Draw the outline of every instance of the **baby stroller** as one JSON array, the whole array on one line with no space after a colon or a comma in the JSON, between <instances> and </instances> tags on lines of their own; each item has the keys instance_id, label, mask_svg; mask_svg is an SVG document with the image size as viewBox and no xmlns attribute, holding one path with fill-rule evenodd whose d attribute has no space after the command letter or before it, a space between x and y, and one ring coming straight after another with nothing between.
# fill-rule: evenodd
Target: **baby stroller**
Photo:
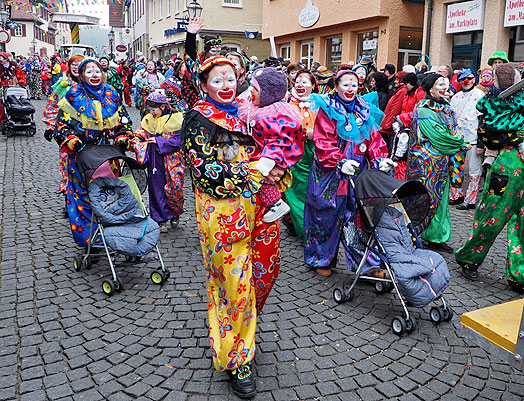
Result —
<instances>
[{"instance_id":1,"label":"baby stroller","mask_svg":"<svg viewBox=\"0 0 524 401\"><path fill-rule=\"evenodd\" d=\"M90 234L87 249L83 256L74 258L73 267L77 271L84 267L89 270L94 259L103 255L107 256L112 274L112 280L103 280L102 285L103 292L110 296L116 291L124 289L115 269L117 257L123 255L127 264L148 262L146 255L155 250L160 269L153 270L150 277L154 284L162 285L169 277L171 273L166 269L157 244L159 237L159 225L149 217L140 196L147 187L146 173L141 165L134 159L125 155L124 150L112 145L91 145L85 147L77 156L78 169L86 185L92 210Z\"/></svg>"},{"instance_id":2,"label":"baby stroller","mask_svg":"<svg viewBox=\"0 0 524 401\"><path fill-rule=\"evenodd\" d=\"M363 256L356 271L356 275L351 285L344 283L334 289L333 295L337 304L354 299L353 289L359 279L372 280L375 284L375 290L379 293L395 290L404 310L404 315L395 317L391 324L393 332L398 335L412 332L416 327L416 322L406 306L423 307L438 299L442 300L442 307L433 306L429 314L431 321L437 324L443 321L451 321L454 312L446 303L442 294L449 284L450 277L446 262L440 254L423 248L414 228L422 223L428 213L430 202L429 195L423 184L417 181L402 181L375 169L370 169L359 174L355 181L350 180L358 207L360 226L349 225L344 228L344 236L349 245L361 251ZM374 252L380 260L380 265L365 270L370 252Z\"/></svg>"},{"instance_id":3,"label":"baby stroller","mask_svg":"<svg viewBox=\"0 0 524 401\"><path fill-rule=\"evenodd\" d=\"M17 132L25 131L30 137L36 134L36 125L33 116L35 112L35 107L29 102L29 95L26 89L20 86L6 86L2 88L2 101L5 111L5 119L0 123L0 127L2 134L11 137Z\"/></svg>"}]
</instances>

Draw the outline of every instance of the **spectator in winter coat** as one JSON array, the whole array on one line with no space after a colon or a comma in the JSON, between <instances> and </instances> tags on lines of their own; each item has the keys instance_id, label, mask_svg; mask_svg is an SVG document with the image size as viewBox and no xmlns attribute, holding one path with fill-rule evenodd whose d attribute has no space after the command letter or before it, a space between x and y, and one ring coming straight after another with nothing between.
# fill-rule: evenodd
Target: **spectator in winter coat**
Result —
<instances>
[{"instance_id":1,"label":"spectator in winter coat","mask_svg":"<svg viewBox=\"0 0 524 401\"><path fill-rule=\"evenodd\" d=\"M396 86L395 83L396 78L395 75L396 67L392 64L386 64L384 68L380 70L386 75L386 76L388 80L388 101L389 99L393 95Z\"/></svg>"},{"instance_id":2,"label":"spectator in winter coat","mask_svg":"<svg viewBox=\"0 0 524 401\"><path fill-rule=\"evenodd\" d=\"M418 80L416 74L412 73L407 73L401 80L406 90L406 96L403 101L401 111L396 119L405 127L410 126L412 118L413 110L415 106L419 101L425 97L425 93L422 89L418 84Z\"/></svg>"},{"instance_id":3,"label":"spectator in winter coat","mask_svg":"<svg viewBox=\"0 0 524 401\"><path fill-rule=\"evenodd\" d=\"M388 102L389 98L389 89L388 82L389 84L388 78L386 74L381 72L376 72L371 79L371 88L377 92L378 98L378 102L380 110L384 111Z\"/></svg>"},{"instance_id":4,"label":"spectator in winter coat","mask_svg":"<svg viewBox=\"0 0 524 401\"><path fill-rule=\"evenodd\" d=\"M396 87L393 96L390 98L384 111L384 118L380 128L380 132L388 146L388 150L390 153L393 145L394 130L393 132L392 126L395 117L402 113L402 105L407 95L405 86L401 81L402 79L407 73L403 71L396 72Z\"/></svg>"}]
</instances>

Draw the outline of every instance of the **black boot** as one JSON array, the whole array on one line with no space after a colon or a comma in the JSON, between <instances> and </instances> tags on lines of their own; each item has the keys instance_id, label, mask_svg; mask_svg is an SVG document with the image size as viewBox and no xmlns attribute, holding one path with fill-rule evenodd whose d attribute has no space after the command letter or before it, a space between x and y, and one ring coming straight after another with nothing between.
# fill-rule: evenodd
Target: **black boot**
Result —
<instances>
[{"instance_id":1,"label":"black boot","mask_svg":"<svg viewBox=\"0 0 524 401\"><path fill-rule=\"evenodd\" d=\"M449 201L449 205L458 205L463 203L464 201L464 197L460 197L455 200L451 200L451 198Z\"/></svg>"},{"instance_id":2,"label":"black boot","mask_svg":"<svg viewBox=\"0 0 524 401\"><path fill-rule=\"evenodd\" d=\"M424 244L425 248L433 250L437 252L453 253L455 251L450 246L445 243L438 243L427 241L426 240Z\"/></svg>"},{"instance_id":3,"label":"black boot","mask_svg":"<svg viewBox=\"0 0 524 401\"><path fill-rule=\"evenodd\" d=\"M256 394L256 381L253 373L251 367L251 363L243 365L232 371L228 371L229 377L230 375L232 389L234 394L240 398L245 399L253 398Z\"/></svg>"},{"instance_id":4,"label":"black boot","mask_svg":"<svg viewBox=\"0 0 524 401\"><path fill-rule=\"evenodd\" d=\"M508 283L511 289L516 292L520 294L524 294L524 285L516 282L512 280L508 280Z\"/></svg>"},{"instance_id":5,"label":"black boot","mask_svg":"<svg viewBox=\"0 0 524 401\"><path fill-rule=\"evenodd\" d=\"M469 280L473 281L477 281L479 278L478 270L479 264L461 262L457 260L457 263L461 266L462 270L462 275Z\"/></svg>"}]
</instances>

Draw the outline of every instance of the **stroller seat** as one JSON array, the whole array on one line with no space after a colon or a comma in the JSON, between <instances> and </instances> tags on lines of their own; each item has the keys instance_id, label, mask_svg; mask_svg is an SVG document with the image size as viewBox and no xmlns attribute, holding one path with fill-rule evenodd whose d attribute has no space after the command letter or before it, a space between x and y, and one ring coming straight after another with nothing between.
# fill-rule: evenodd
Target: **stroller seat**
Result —
<instances>
[{"instance_id":1,"label":"stroller seat","mask_svg":"<svg viewBox=\"0 0 524 401\"><path fill-rule=\"evenodd\" d=\"M89 185L89 197L92 209L99 222L102 226L106 244L115 251L131 256L141 256L147 254L153 250L158 242L160 231L158 224L145 214L139 202L126 182L116 177L97 177Z\"/></svg>"},{"instance_id":2,"label":"stroller seat","mask_svg":"<svg viewBox=\"0 0 524 401\"><path fill-rule=\"evenodd\" d=\"M35 108L28 99L14 95L8 95L6 98L6 107L10 113L16 116L25 116L30 115L35 113Z\"/></svg>"},{"instance_id":3,"label":"stroller seat","mask_svg":"<svg viewBox=\"0 0 524 401\"><path fill-rule=\"evenodd\" d=\"M439 254L430 250L413 247L412 236L408 229L403 212L392 206L387 206L376 227L376 234L385 250L387 259L397 278L400 291L409 302L415 307L424 307L442 295L449 283L450 277L447 265L443 257Z\"/></svg>"}]
</instances>

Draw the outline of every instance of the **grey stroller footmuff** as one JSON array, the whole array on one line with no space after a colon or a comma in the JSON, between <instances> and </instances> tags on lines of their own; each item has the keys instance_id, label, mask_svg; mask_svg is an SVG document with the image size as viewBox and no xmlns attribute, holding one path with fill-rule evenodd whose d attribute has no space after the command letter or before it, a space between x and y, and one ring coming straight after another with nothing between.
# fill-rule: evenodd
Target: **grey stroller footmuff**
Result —
<instances>
[{"instance_id":1,"label":"grey stroller footmuff","mask_svg":"<svg viewBox=\"0 0 524 401\"><path fill-rule=\"evenodd\" d=\"M420 248L414 248L410 233L406 225L406 221L402 211L388 205L376 227L377 236L385 249L387 259L396 275L400 291L411 304L416 307L424 307L440 296L449 284L450 276L446 262L441 255L433 251Z\"/></svg>"},{"instance_id":2,"label":"grey stroller footmuff","mask_svg":"<svg viewBox=\"0 0 524 401\"><path fill-rule=\"evenodd\" d=\"M142 256L152 251L158 242L160 230L158 224L152 219L145 215L138 201L127 184L118 178L112 177L98 177L89 184L89 197L92 209L103 229L106 244L115 251L131 256Z\"/></svg>"}]
</instances>

